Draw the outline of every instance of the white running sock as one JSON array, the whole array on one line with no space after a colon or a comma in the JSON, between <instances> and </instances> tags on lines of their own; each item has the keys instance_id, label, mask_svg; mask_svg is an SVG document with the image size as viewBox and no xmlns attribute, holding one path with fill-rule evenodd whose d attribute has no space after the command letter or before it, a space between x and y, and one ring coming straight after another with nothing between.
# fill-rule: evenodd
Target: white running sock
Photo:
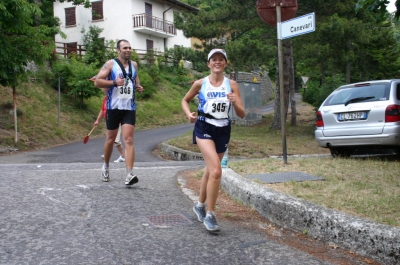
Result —
<instances>
[{"instance_id":1,"label":"white running sock","mask_svg":"<svg viewBox=\"0 0 400 265\"><path fill-rule=\"evenodd\" d=\"M209 216L214 215L215 217L215 213L212 211L207 211L206 217L207 216Z\"/></svg>"},{"instance_id":2,"label":"white running sock","mask_svg":"<svg viewBox=\"0 0 400 265\"><path fill-rule=\"evenodd\" d=\"M205 207L205 203L201 203L199 200L197 203L198 208L199 207Z\"/></svg>"}]
</instances>

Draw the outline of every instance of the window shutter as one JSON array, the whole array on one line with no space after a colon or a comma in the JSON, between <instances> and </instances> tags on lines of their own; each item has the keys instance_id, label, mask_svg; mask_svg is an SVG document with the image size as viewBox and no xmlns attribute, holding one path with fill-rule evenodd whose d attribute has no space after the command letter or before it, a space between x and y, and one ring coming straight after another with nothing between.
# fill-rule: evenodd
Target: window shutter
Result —
<instances>
[{"instance_id":1,"label":"window shutter","mask_svg":"<svg viewBox=\"0 0 400 265\"><path fill-rule=\"evenodd\" d=\"M76 24L76 8L74 7L70 7L72 8L65 8L65 16L66 22L65 20L66 26L75 26Z\"/></svg>"},{"instance_id":2,"label":"window shutter","mask_svg":"<svg viewBox=\"0 0 400 265\"><path fill-rule=\"evenodd\" d=\"M154 47L153 44L154 43L153 40L150 40L146 39L146 46L147 50L153 50Z\"/></svg>"},{"instance_id":3,"label":"window shutter","mask_svg":"<svg viewBox=\"0 0 400 265\"><path fill-rule=\"evenodd\" d=\"M104 18L103 13L103 1L95 1L97 2L92 2L92 20L102 20Z\"/></svg>"}]
</instances>

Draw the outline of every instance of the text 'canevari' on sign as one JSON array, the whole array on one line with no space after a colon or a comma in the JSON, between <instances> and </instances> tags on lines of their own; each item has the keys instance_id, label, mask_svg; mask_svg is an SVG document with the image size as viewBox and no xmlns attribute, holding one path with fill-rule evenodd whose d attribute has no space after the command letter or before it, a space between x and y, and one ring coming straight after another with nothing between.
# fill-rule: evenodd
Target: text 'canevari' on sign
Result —
<instances>
[{"instance_id":1,"label":"text 'canevari' on sign","mask_svg":"<svg viewBox=\"0 0 400 265\"><path fill-rule=\"evenodd\" d=\"M278 28L277 32L278 36L278 39L284 39L304 34L315 31L315 13L311 13L306 15L305 15L289 20L279 23L278 24Z\"/></svg>"}]
</instances>

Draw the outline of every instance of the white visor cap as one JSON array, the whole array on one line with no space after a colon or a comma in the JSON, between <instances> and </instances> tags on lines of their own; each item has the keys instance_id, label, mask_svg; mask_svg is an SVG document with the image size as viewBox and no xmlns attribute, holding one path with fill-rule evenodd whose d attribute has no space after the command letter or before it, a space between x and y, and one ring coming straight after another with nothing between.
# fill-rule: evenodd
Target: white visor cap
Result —
<instances>
[{"instance_id":1,"label":"white visor cap","mask_svg":"<svg viewBox=\"0 0 400 265\"><path fill-rule=\"evenodd\" d=\"M224 56L226 60L228 60L227 55L225 50L221 49L214 49L210 51L208 55L208 60L206 61L209 61L211 57L215 54L219 53L223 55Z\"/></svg>"}]
</instances>

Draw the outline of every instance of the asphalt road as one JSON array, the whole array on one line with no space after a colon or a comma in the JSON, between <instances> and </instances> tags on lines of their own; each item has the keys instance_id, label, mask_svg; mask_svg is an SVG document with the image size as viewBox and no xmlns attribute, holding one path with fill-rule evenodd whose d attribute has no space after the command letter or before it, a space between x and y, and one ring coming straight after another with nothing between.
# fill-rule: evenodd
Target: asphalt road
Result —
<instances>
[{"instance_id":1,"label":"asphalt road","mask_svg":"<svg viewBox=\"0 0 400 265\"><path fill-rule=\"evenodd\" d=\"M198 222L192 210L194 197L186 195L177 179L177 175L181 170L204 167L202 162L180 162L162 161L150 152L158 143L192 129L193 124L189 124L152 130L137 131L135 135L136 159L134 170L140 180L138 184L128 187L124 185L125 174L124 163L110 163L110 183L100 182L101 155L104 138L92 139L85 145L80 142L38 151L0 157L0 252L0 264L14 265L21 264L159 264L332 264L278 242L255 230L236 226L234 222L225 221L220 222L221 232L217 234L207 232L202 224Z\"/></svg>"},{"instance_id":2,"label":"asphalt road","mask_svg":"<svg viewBox=\"0 0 400 265\"><path fill-rule=\"evenodd\" d=\"M88 142L85 144L81 141L69 144L57 146L47 149L35 151L18 153L6 156L0 156L0 164L9 163L34 163L38 164L43 163L96 163L101 162L101 156L103 152L105 137L94 138L90 137ZM168 139L176 137L192 129L194 124L187 124L148 130L143 130L135 132L134 141L136 155L135 162L152 162L163 161L159 158L151 153L158 144ZM112 161L118 158L118 153L114 148L111 161Z\"/></svg>"}]
</instances>

